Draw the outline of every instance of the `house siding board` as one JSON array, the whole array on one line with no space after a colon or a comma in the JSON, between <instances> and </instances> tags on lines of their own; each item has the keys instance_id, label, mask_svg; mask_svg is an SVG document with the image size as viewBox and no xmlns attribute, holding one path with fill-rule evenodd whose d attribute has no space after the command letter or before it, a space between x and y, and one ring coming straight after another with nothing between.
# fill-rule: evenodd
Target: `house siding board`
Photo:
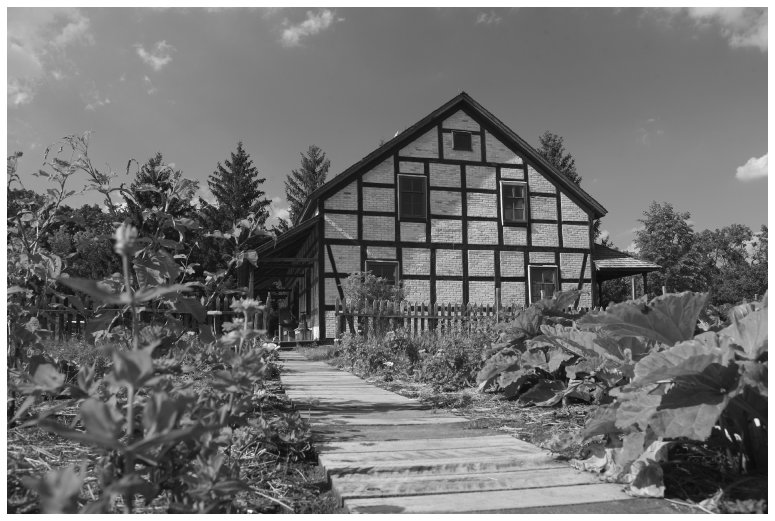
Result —
<instances>
[{"instance_id":1,"label":"house siding board","mask_svg":"<svg viewBox=\"0 0 775 521\"><path fill-rule=\"evenodd\" d=\"M337 271L341 277L345 274L361 271L359 260L360 256L359 254L360 250L358 246L330 245L334 259L334 263ZM326 251L325 257L325 273L332 273L334 270Z\"/></svg>"},{"instance_id":2,"label":"house siding board","mask_svg":"<svg viewBox=\"0 0 775 521\"><path fill-rule=\"evenodd\" d=\"M427 242L426 223L405 222L400 222L400 238L402 242Z\"/></svg>"},{"instance_id":3,"label":"house siding board","mask_svg":"<svg viewBox=\"0 0 775 521\"><path fill-rule=\"evenodd\" d=\"M524 253L520 251L500 251L500 273L502 277L525 277L524 260Z\"/></svg>"},{"instance_id":4,"label":"house siding board","mask_svg":"<svg viewBox=\"0 0 775 521\"><path fill-rule=\"evenodd\" d=\"M442 128L447 129L471 131L478 132L480 128L479 124L470 116L463 111L459 110L451 116L443 121Z\"/></svg>"},{"instance_id":5,"label":"house siding board","mask_svg":"<svg viewBox=\"0 0 775 521\"><path fill-rule=\"evenodd\" d=\"M497 194L467 193L467 212L468 216L479 217L488 217L497 218L498 214L497 199Z\"/></svg>"},{"instance_id":6,"label":"house siding board","mask_svg":"<svg viewBox=\"0 0 775 521\"><path fill-rule=\"evenodd\" d=\"M501 283L501 300L503 305L516 305L524 308L526 296L525 292L526 284L525 282L517 282L505 281Z\"/></svg>"},{"instance_id":7,"label":"house siding board","mask_svg":"<svg viewBox=\"0 0 775 521\"><path fill-rule=\"evenodd\" d=\"M436 281L435 285L436 289L436 301L440 303L462 303L463 299L463 281Z\"/></svg>"},{"instance_id":8,"label":"house siding board","mask_svg":"<svg viewBox=\"0 0 775 521\"><path fill-rule=\"evenodd\" d=\"M571 248L590 248L589 237L590 231L588 226L582 225L572 225L564 224L562 227L563 243L564 247Z\"/></svg>"},{"instance_id":9,"label":"house siding board","mask_svg":"<svg viewBox=\"0 0 775 521\"><path fill-rule=\"evenodd\" d=\"M438 190L431 190L430 195L430 204L431 214L436 215L462 216L462 200L461 193Z\"/></svg>"},{"instance_id":10,"label":"house siding board","mask_svg":"<svg viewBox=\"0 0 775 521\"><path fill-rule=\"evenodd\" d=\"M430 249L424 248L402 248L402 258L403 274L408 275L430 275Z\"/></svg>"},{"instance_id":11,"label":"house siding board","mask_svg":"<svg viewBox=\"0 0 775 521\"><path fill-rule=\"evenodd\" d=\"M471 151L453 149L453 133L443 133L442 137L444 158L448 159L474 161L481 161L481 136L474 134L471 137Z\"/></svg>"},{"instance_id":12,"label":"house siding board","mask_svg":"<svg viewBox=\"0 0 775 521\"><path fill-rule=\"evenodd\" d=\"M555 186L531 166L527 165L528 175L528 180L531 192L552 193L556 193Z\"/></svg>"},{"instance_id":13,"label":"house siding board","mask_svg":"<svg viewBox=\"0 0 775 521\"><path fill-rule=\"evenodd\" d=\"M436 276L462 276L463 272L462 265L462 250L452 250L438 249L436 252Z\"/></svg>"},{"instance_id":14,"label":"house siding board","mask_svg":"<svg viewBox=\"0 0 775 521\"><path fill-rule=\"evenodd\" d=\"M462 222L458 220L432 219L431 222L431 242L435 243L439 242L456 243L462 243Z\"/></svg>"},{"instance_id":15,"label":"house siding board","mask_svg":"<svg viewBox=\"0 0 775 521\"><path fill-rule=\"evenodd\" d=\"M557 220L557 203L556 198L550 197L530 196L530 215L532 219Z\"/></svg>"},{"instance_id":16,"label":"house siding board","mask_svg":"<svg viewBox=\"0 0 775 521\"><path fill-rule=\"evenodd\" d=\"M503 240L505 245L514 246L527 246L527 229L523 227L512 227L508 226L503 228Z\"/></svg>"},{"instance_id":17,"label":"house siding board","mask_svg":"<svg viewBox=\"0 0 775 521\"><path fill-rule=\"evenodd\" d=\"M490 250L468 250L468 256L469 276L494 276L495 269L494 262L494 251Z\"/></svg>"},{"instance_id":18,"label":"house siding board","mask_svg":"<svg viewBox=\"0 0 775 521\"><path fill-rule=\"evenodd\" d=\"M496 190L496 172L495 167L468 165L466 168L466 188L483 189L487 189Z\"/></svg>"},{"instance_id":19,"label":"house siding board","mask_svg":"<svg viewBox=\"0 0 775 521\"><path fill-rule=\"evenodd\" d=\"M394 161L392 156L367 172L362 177L364 182L376 183L393 184L394 182Z\"/></svg>"},{"instance_id":20,"label":"house siding board","mask_svg":"<svg viewBox=\"0 0 775 521\"><path fill-rule=\"evenodd\" d=\"M469 244L484 244L497 245L499 237L498 234L498 230L499 222L492 220L494 221L468 221L468 234L467 238Z\"/></svg>"},{"instance_id":21,"label":"house siding board","mask_svg":"<svg viewBox=\"0 0 775 521\"><path fill-rule=\"evenodd\" d=\"M434 163L430 163L430 187L452 187L459 188L461 185L461 169L459 165L453 165Z\"/></svg>"},{"instance_id":22,"label":"house siding board","mask_svg":"<svg viewBox=\"0 0 775 521\"><path fill-rule=\"evenodd\" d=\"M395 212L395 189L389 188L363 187L363 211L378 211Z\"/></svg>"},{"instance_id":23,"label":"house siding board","mask_svg":"<svg viewBox=\"0 0 775 521\"><path fill-rule=\"evenodd\" d=\"M556 224L533 223L531 226L531 240L533 246L542 246L555 247L559 246L558 232L558 228ZM570 244L565 246L570 247Z\"/></svg>"},{"instance_id":24,"label":"house siding board","mask_svg":"<svg viewBox=\"0 0 775 521\"><path fill-rule=\"evenodd\" d=\"M350 215L329 213L325 213L324 216L325 225L324 232L326 238L343 239L356 240L358 235L357 215Z\"/></svg>"},{"instance_id":25,"label":"house siding board","mask_svg":"<svg viewBox=\"0 0 775 521\"><path fill-rule=\"evenodd\" d=\"M394 241L395 233L395 217L390 217L366 215L362 216L363 228L363 239L366 240Z\"/></svg>"},{"instance_id":26,"label":"house siding board","mask_svg":"<svg viewBox=\"0 0 775 521\"><path fill-rule=\"evenodd\" d=\"M399 151L399 155L403 157L439 158L438 135L437 127L434 127L405 147Z\"/></svg>"},{"instance_id":27,"label":"house siding board","mask_svg":"<svg viewBox=\"0 0 775 521\"><path fill-rule=\"evenodd\" d=\"M490 133L486 131L485 134L485 143L487 158L488 162L507 164L522 164L522 158Z\"/></svg>"},{"instance_id":28,"label":"house siding board","mask_svg":"<svg viewBox=\"0 0 775 521\"><path fill-rule=\"evenodd\" d=\"M565 194L561 192L561 216L563 221L587 221L588 215Z\"/></svg>"}]
</instances>

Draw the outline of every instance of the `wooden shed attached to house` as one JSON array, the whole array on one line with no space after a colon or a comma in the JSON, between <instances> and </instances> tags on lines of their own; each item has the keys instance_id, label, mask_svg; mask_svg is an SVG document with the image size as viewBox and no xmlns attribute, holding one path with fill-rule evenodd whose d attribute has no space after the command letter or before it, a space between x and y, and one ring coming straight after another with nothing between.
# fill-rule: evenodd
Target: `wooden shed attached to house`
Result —
<instances>
[{"instance_id":1,"label":"wooden shed attached to house","mask_svg":"<svg viewBox=\"0 0 775 521\"><path fill-rule=\"evenodd\" d=\"M467 94L463 92L320 187L309 198L293 229L258 249L259 267L255 294L263 298L273 280L282 280L297 313L306 317L314 339L330 339L334 333L334 303L343 296L339 283L352 272L368 271L391 280L402 280L409 301L494 303L496 287L504 304L528 305L539 298L542 290L549 295L555 290L584 289L579 306L597 305L597 289L593 221L607 214L602 205L549 164L540 154Z\"/></svg>"}]
</instances>

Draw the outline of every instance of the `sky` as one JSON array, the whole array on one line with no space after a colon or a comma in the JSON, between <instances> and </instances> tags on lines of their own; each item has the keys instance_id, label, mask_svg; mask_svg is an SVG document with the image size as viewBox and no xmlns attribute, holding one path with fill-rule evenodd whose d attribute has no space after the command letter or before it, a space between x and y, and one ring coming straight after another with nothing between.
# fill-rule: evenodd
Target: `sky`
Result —
<instances>
[{"instance_id":1,"label":"sky","mask_svg":"<svg viewBox=\"0 0 775 521\"><path fill-rule=\"evenodd\" d=\"M63 136L91 130L90 156L94 165L120 173L117 182L132 182L124 173L130 157L142 163L158 151L183 174L200 182L200 195L210 200L206 180L241 142L265 180L264 190L273 203L272 221L288 215L283 182L311 144L321 147L331 162L329 179L464 90L534 147L545 130L561 135L583 179L582 186L609 211L601 226L619 248L631 248L639 220L652 201L672 203L677 211L690 212L695 231L739 223L756 230L767 221L768 156L767 145L768 12L766 8L664 8L632 9L524 8L314 8L7 8L7 151L23 151L18 167L27 188L44 191L44 180L30 176L42 166L44 148ZM93 192L72 199L71 205L101 201Z\"/></svg>"}]
</instances>

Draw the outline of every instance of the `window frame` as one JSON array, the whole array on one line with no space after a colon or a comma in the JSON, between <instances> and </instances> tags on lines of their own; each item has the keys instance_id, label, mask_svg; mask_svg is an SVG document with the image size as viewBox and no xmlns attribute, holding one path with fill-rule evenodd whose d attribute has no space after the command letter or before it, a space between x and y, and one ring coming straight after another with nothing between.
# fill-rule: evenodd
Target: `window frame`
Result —
<instances>
[{"instance_id":1,"label":"window frame","mask_svg":"<svg viewBox=\"0 0 775 521\"><path fill-rule=\"evenodd\" d=\"M398 192L398 216L400 221L419 221L423 222L427 221L429 212L428 205L428 181L427 177L423 175L407 174L398 174L398 184L397 188ZM403 200L402 179L407 178L421 179L423 182L423 196L422 200L423 204L423 214L422 216L411 214L413 215L404 215L403 210Z\"/></svg>"},{"instance_id":2,"label":"window frame","mask_svg":"<svg viewBox=\"0 0 775 521\"><path fill-rule=\"evenodd\" d=\"M527 183L523 181L501 181L500 192L500 201L501 223L503 225L522 225L528 223L529 215L529 199ZM504 186L516 186L523 186L524 192L524 219L520 221L516 220L511 220L507 221L505 217L505 207Z\"/></svg>"},{"instance_id":3,"label":"window frame","mask_svg":"<svg viewBox=\"0 0 775 521\"><path fill-rule=\"evenodd\" d=\"M400 280L400 266L397 260L368 259L367 259L366 259L364 263L364 272L368 272L372 270L369 269L370 262L372 264L378 264L385 265L389 264L394 265L395 269L395 280L393 284L395 286L397 286ZM378 274L374 276L379 276Z\"/></svg>"},{"instance_id":4,"label":"window frame","mask_svg":"<svg viewBox=\"0 0 775 521\"><path fill-rule=\"evenodd\" d=\"M533 269L553 269L555 276L555 291L561 291L561 284L559 276L559 267L555 264L528 264L528 305L532 305L534 301L532 293L532 275ZM536 300L540 300L540 296L539 294Z\"/></svg>"},{"instance_id":5,"label":"window frame","mask_svg":"<svg viewBox=\"0 0 775 521\"><path fill-rule=\"evenodd\" d=\"M452 150L464 151L473 152L473 133L469 131L465 131L453 130L452 133ZM465 148L456 146L456 136L459 135L464 135L464 134L468 136L469 140L469 148Z\"/></svg>"}]
</instances>

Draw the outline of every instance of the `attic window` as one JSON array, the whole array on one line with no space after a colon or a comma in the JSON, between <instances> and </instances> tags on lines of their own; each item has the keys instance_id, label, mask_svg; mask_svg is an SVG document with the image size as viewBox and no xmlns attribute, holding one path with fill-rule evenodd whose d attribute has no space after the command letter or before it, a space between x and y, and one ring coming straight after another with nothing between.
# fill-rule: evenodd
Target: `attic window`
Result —
<instances>
[{"instance_id":1,"label":"attic window","mask_svg":"<svg viewBox=\"0 0 775 521\"><path fill-rule=\"evenodd\" d=\"M453 141L453 149L455 150L472 151L472 135L470 132L452 131Z\"/></svg>"},{"instance_id":2,"label":"attic window","mask_svg":"<svg viewBox=\"0 0 775 521\"><path fill-rule=\"evenodd\" d=\"M503 182L501 186L502 190L501 194L502 198L502 211L503 223L522 223L527 222L527 208L526 187L525 183L509 182Z\"/></svg>"}]
</instances>

